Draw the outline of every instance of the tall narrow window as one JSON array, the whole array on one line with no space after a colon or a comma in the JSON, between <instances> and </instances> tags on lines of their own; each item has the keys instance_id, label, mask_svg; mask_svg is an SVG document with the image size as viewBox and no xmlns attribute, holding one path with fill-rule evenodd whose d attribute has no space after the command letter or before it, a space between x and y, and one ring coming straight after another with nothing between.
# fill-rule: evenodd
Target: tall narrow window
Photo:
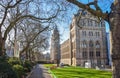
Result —
<instances>
[{"instance_id":1,"label":"tall narrow window","mask_svg":"<svg viewBox=\"0 0 120 78\"><path fill-rule=\"evenodd\" d=\"M93 36L93 32L91 30L89 33L89 36Z\"/></svg>"},{"instance_id":2,"label":"tall narrow window","mask_svg":"<svg viewBox=\"0 0 120 78\"><path fill-rule=\"evenodd\" d=\"M88 26L90 26L90 20L88 18Z\"/></svg>"},{"instance_id":3,"label":"tall narrow window","mask_svg":"<svg viewBox=\"0 0 120 78\"><path fill-rule=\"evenodd\" d=\"M92 20L90 20L90 26L92 26Z\"/></svg>"},{"instance_id":4,"label":"tall narrow window","mask_svg":"<svg viewBox=\"0 0 120 78\"><path fill-rule=\"evenodd\" d=\"M91 32L91 36L93 36L93 32Z\"/></svg>"},{"instance_id":5,"label":"tall narrow window","mask_svg":"<svg viewBox=\"0 0 120 78\"><path fill-rule=\"evenodd\" d=\"M100 51L96 51L96 57L100 57Z\"/></svg>"},{"instance_id":6,"label":"tall narrow window","mask_svg":"<svg viewBox=\"0 0 120 78\"><path fill-rule=\"evenodd\" d=\"M101 27L104 27L105 25L105 21L103 19L101 22Z\"/></svg>"},{"instance_id":7,"label":"tall narrow window","mask_svg":"<svg viewBox=\"0 0 120 78\"><path fill-rule=\"evenodd\" d=\"M100 34L98 31L98 36L99 38Z\"/></svg>"},{"instance_id":8,"label":"tall narrow window","mask_svg":"<svg viewBox=\"0 0 120 78\"><path fill-rule=\"evenodd\" d=\"M97 38L98 37L100 36L100 32L95 32Z\"/></svg>"},{"instance_id":9,"label":"tall narrow window","mask_svg":"<svg viewBox=\"0 0 120 78\"><path fill-rule=\"evenodd\" d=\"M91 26L93 26L93 21L91 19Z\"/></svg>"},{"instance_id":10,"label":"tall narrow window","mask_svg":"<svg viewBox=\"0 0 120 78\"><path fill-rule=\"evenodd\" d=\"M83 48L87 48L87 44L85 40L83 42Z\"/></svg>"},{"instance_id":11,"label":"tall narrow window","mask_svg":"<svg viewBox=\"0 0 120 78\"><path fill-rule=\"evenodd\" d=\"M94 45L92 41L91 42L90 40L89 45L90 48L94 47Z\"/></svg>"},{"instance_id":12,"label":"tall narrow window","mask_svg":"<svg viewBox=\"0 0 120 78\"><path fill-rule=\"evenodd\" d=\"M90 58L94 56L93 51L91 51L90 50L89 55Z\"/></svg>"},{"instance_id":13,"label":"tall narrow window","mask_svg":"<svg viewBox=\"0 0 120 78\"><path fill-rule=\"evenodd\" d=\"M91 32L89 32L89 36L91 36Z\"/></svg>"},{"instance_id":14,"label":"tall narrow window","mask_svg":"<svg viewBox=\"0 0 120 78\"><path fill-rule=\"evenodd\" d=\"M97 32L95 32L95 36L97 37Z\"/></svg>"},{"instance_id":15,"label":"tall narrow window","mask_svg":"<svg viewBox=\"0 0 120 78\"><path fill-rule=\"evenodd\" d=\"M93 19L93 26L95 26L95 21Z\"/></svg>"},{"instance_id":16,"label":"tall narrow window","mask_svg":"<svg viewBox=\"0 0 120 78\"><path fill-rule=\"evenodd\" d=\"M97 40L96 43L96 48L100 48L100 44Z\"/></svg>"},{"instance_id":17,"label":"tall narrow window","mask_svg":"<svg viewBox=\"0 0 120 78\"><path fill-rule=\"evenodd\" d=\"M82 31L82 35L85 36L86 36L86 31Z\"/></svg>"},{"instance_id":18,"label":"tall narrow window","mask_svg":"<svg viewBox=\"0 0 120 78\"><path fill-rule=\"evenodd\" d=\"M85 20L83 18L83 26L85 26Z\"/></svg>"},{"instance_id":19,"label":"tall narrow window","mask_svg":"<svg viewBox=\"0 0 120 78\"><path fill-rule=\"evenodd\" d=\"M85 58L87 57L87 52L85 51L82 52L82 57Z\"/></svg>"},{"instance_id":20,"label":"tall narrow window","mask_svg":"<svg viewBox=\"0 0 120 78\"><path fill-rule=\"evenodd\" d=\"M95 21L95 25L97 28L98 24L97 21Z\"/></svg>"}]
</instances>

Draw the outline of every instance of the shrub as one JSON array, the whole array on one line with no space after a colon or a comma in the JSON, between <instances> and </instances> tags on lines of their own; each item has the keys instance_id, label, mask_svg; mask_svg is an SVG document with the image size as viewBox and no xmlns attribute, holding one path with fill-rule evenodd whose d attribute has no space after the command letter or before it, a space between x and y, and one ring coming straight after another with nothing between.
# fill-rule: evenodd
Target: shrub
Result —
<instances>
[{"instance_id":1,"label":"shrub","mask_svg":"<svg viewBox=\"0 0 120 78\"><path fill-rule=\"evenodd\" d=\"M21 65L23 63L18 59L14 58L10 58L8 61L9 64L13 66L13 65L17 65L17 64Z\"/></svg>"},{"instance_id":2,"label":"shrub","mask_svg":"<svg viewBox=\"0 0 120 78\"><path fill-rule=\"evenodd\" d=\"M16 73L18 78L21 78L24 74L25 76L24 71L24 70L23 66L16 64L18 65L14 65L13 68L14 69Z\"/></svg>"},{"instance_id":3,"label":"shrub","mask_svg":"<svg viewBox=\"0 0 120 78\"><path fill-rule=\"evenodd\" d=\"M0 62L0 78L18 78L15 72L12 68L10 64L9 66L9 63L8 63L4 61L5 62Z\"/></svg>"},{"instance_id":4,"label":"shrub","mask_svg":"<svg viewBox=\"0 0 120 78\"><path fill-rule=\"evenodd\" d=\"M31 62L27 60L23 63L25 64L23 65L26 71L26 72L30 72L32 68L32 62Z\"/></svg>"}]
</instances>

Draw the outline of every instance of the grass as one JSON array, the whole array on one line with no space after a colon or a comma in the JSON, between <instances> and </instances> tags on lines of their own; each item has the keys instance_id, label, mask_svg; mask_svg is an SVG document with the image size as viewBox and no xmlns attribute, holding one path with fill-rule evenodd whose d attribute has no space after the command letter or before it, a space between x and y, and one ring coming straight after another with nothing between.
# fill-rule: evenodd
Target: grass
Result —
<instances>
[{"instance_id":1,"label":"grass","mask_svg":"<svg viewBox=\"0 0 120 78\"><path fill-rule=\"evenodd\" d=\"M111 78L112 76L110 72L96 70L92 69L88 69L77 67L67 67L69 68L65 68L53 69L52 72L59 78Z\"/></svg>"},{"instance_id":2,"label":"grass","mask_svg":"<svg viewBox=\"0 0 120 78\"><path fill-rule=\"evenodd\" d=\"M53 69L51 70L57 78L112 78L112 73L110 72L99 70L91 69L76 67L63 67L65 68L61 68ZM47 65L44 66L50 67L54 65L52 64L49 64Z\"/></svg>"},{"instance_id":3,"label":"grass","mask_svg":"<svg viewBox=\"0 0 120 78\"><path fill-rule=\"evenodd\" d=\"M53 67L51 66L56 66L56 64L45 64L43 65L47 68Z\"/></svg>"}]
</instances>

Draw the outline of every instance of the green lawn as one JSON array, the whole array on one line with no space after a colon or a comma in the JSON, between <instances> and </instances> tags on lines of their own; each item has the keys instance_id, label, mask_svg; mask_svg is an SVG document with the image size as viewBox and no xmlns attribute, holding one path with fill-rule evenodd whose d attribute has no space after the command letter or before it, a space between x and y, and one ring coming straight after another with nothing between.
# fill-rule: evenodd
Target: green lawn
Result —
<instances>
[{"instance_id":1,"label":"green lawn","mask_svg":"<svg viewBox=\"0 0 120 78\"><path fill-rule=\"evenodd\" d=\"M51 70L57 78L111 78L112 77L112 73L110 72L102 71L93 69L89 69L77 67L64 67L66 68L61 68L53 69Z\"/></svg>"},{"instance_id":2,"label":"green lawn","mask_svg":"<svg viewBox=\"0 0 120 78\"><path fill-rule=\"evenodd\" d=\"M49 68L53 66L56 66L56 64L44 64L44 65L47 69L49 66Z\"/></svg>"}]
</instances>

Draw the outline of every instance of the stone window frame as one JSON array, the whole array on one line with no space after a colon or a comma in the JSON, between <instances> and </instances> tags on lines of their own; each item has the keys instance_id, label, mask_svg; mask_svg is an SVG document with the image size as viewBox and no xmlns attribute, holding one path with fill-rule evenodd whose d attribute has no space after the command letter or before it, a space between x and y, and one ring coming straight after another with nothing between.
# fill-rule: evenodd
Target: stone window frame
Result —
<instances>
[{"instance_id":1,"label":"stone window frame","mask_svg":"<svg viewBox=\"0 0 120 78\"><path fill-rule=\"evenodd\" d=\"M84 26L85 26L85 22L84 19L80 19L79 24L79 25Z\"/></svg>"},{"instance_id":2,"label":"stone window frame","mask_svg":"<svg viewBox=\"0 0 120 78\"><path fill-rule=\"evenodd\" d=\"M100 32L98 31L96 32L95 33L96 37L99 37L100 36Z\"/></svg>"},{"instance_id":3,"label":"stone window frame","mask_svg":"<svg viewBox=\"0 0 120 78\"><path fill-rule=\"evenodd\" d=\"M100 57L101 55L100 51L96 51L96 57Z\"/></svg>"},{"instance_id":4,"label":"stone window frame","mask_svg":"<svg viewBox=\"0 0 120 78\"><path fill-rule=\"evenodd\" d=\"M93 48L94 46L94 44L92 40L90 40L89 43L89 48Z\"/></svg>"},{"instance_id":5,"label":"stone window frame","mask_svg":"<svg viewBox=\"0 0 120 78\"><path fill-rule=\"evenodd\" d=\"M105 21L103 19L101 22L101 27L105 27Z\"/></svg>"},{"instance_id":6,"label":"stone window frame","mask_svg":"<svg viewBox=\"0 0 120 78\"><path fill-rule=\"evenodd\" d=\"M89 31L89 36L93 36L93 34L94 36L93 31Z\"/></svg>"},{"instance_id":7,"label":"stone window frame","mask_svg":"<svg viewBox=\"0 0 120 78\"><path fill-rule=\"evenodd\" d=\"M94 52L92 51L89 52L89 57L92 58L94 57Z\"/></svg>"},{"instance_id":8,"label":"stone window frame","mask_svg":"<svg viewBox=\"0 0 120 78\"><path fill-rule=\"evenodd\" d=\"M83 47L86 48L87 48L87 43L85 39L83 42Z\"/></svg>"},{"instance_id":9,"label":"stone window frame","mask_svg":"<svg viewBox=\"0 0 120 78\"><path fill-rule=\"evenodd\" d=\"M86 20L88 21L88 26L90 26L90 19Z\"/></svg>"},{"instance_id":10,"label":"stone window frame","mask_svg":"<svg viewBox=\"0 0 120 78\"><path fill-rule=\"evenodd\" d=\"M91 21L94 21L90 19L89 21L89 25L92 26L93 26L93 22Z\"/></svg>"},{"instance_id":11,"label":"stone window frame","mask_svg":"<svg viewBox=\"0 0 120 78\"><path fill-rule=\"evenodd\" d=\"M86 36L86 31L82 31L82 36Z\"/></svg>"},{"instance_id":12,"label":"stone window frame","mask_svg":"<svg viewBox=\"0 0 120 78\"><path fill-rule=\"evenodd\" d=\"M101 48L100 42L98 41L96 41L95 46L97 48Z\"/></svg>"},{"instance_id":13,"label":"stone window frame","mask_svg":"<svg viewBox=\"0 0 120 78\"><path fill-rule=\"evenodd\" d=\"M95 27L98 27L98 23L99 22L95 21Z\"/></svg>"},{"instance_id":14,"label":"stone window frame","mask_svg":"<svg viewBox=\"0 0 120 78\"><path fill-rule=\"evenodd\" d=\"M85 19L83 19L83 26L87 25L85 23Z\"/></svg>"},{"instance_id":15,"label":"stone window frame","mask_svg":"<svg viewBox=\"0 0 120 78\"><path fill-rule=\"evenodd\" d=\"M82 57L85 58L87 58L87 51L83 51L82 53Z\"/></svg>"},{"instance_id":16,"label":"stone window frame","mask_svg":"<svg viewBox=\"0 0 120 78\"><path fill-rule=\"evenodd\" d=\"M85 40L81 41L81 45L79 45L83 48L87 48L87 42L88 41Z\"/></svg>"}]
</instances>

